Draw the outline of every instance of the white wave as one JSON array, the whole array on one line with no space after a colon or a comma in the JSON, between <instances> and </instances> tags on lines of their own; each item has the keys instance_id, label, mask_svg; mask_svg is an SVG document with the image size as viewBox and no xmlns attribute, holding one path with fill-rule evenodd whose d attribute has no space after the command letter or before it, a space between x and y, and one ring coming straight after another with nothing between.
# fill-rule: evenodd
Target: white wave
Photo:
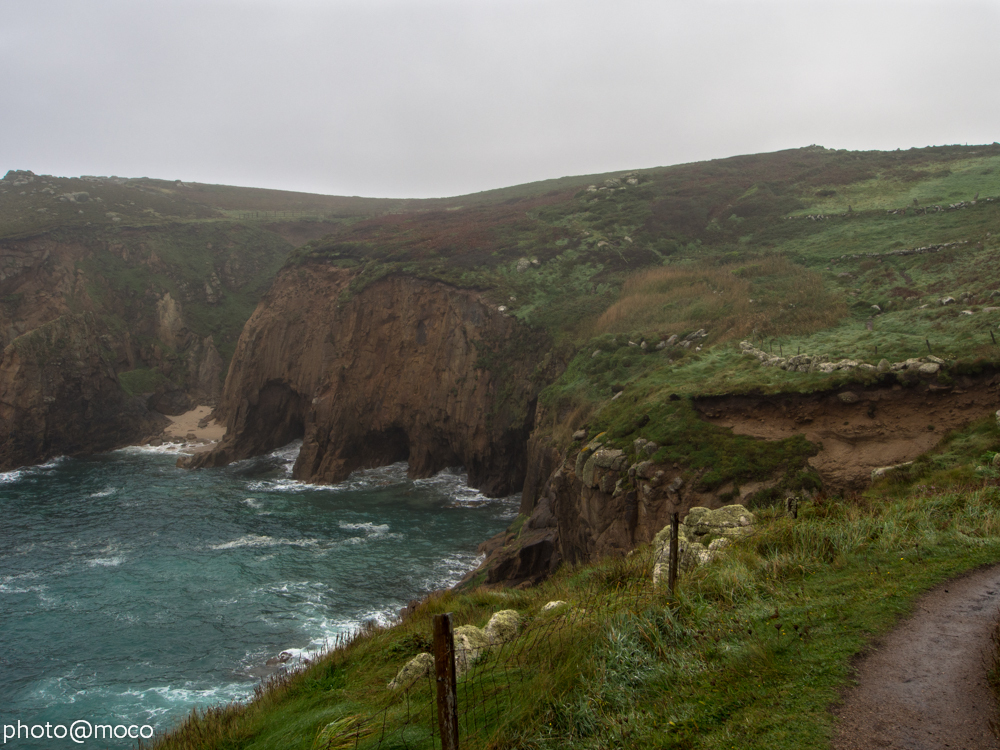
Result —
<instances>
[{"instance_id":1,"label":"white wave","mask_svg":"<svg viewBox=\"0 0 1000 750\"><path fill-rule=\"evenodd\" d=\"M12 484L18 481L24 477L26 473L24 469L23 469L4 472L0 472L0 485L7 484Z\"/></svg>"},{"instance_id":2,"label":"white wave","mask_svg":"<svg viewBox=\"0 0 1000 750\"><path fill-rule=\"evenodd\" d=\"M140 445L126 446L113 452L135 455L142 454L176 455L190 453L189 447L182 443L165 443L159 446L145 445Z\"/></svg>"},{"instance_id":3,"label":"white wave","mask_svg":"<svg viewBox=\"0 0 1000 750\"><path fill-rule=\"evenodd\" d=\"M435 562L429 574L417 582L424 590L432 591L454 587L469 572L483 562L485 556L472 553L453 553Z\"/></svg>"},{"instance_id":4,"label":"white wave","mask_svg":"<svg viewBox=\"0 0 1000 750\"><path fill-rule=\"evenodd\" d=\"M285 472L290 476L301 449L302 445L302 439L294 441L271 452L268 457L280 460L284 465Z\"/></svg>"},{"instance_id":5,"label":"white wave","mask_svg":"<svg viewBox=\"0 0 1000 750\"><path fill-rule=\"evenodd\" d=\"M102 704L112 706L122 703L128 704L131 713L138 709L146 718L139 720L147 722L166 714L175 721L178 705L187 710L194 706L202 707L220 705L248 699L253 693L254 684L249 682L238 682L223 684L206 688L189 681L180 686L157 686L139 690L131 689L120 692L106 689L100 690L89 689L81 692L92 698L96 694L101 700Z\"/></svg>"},{"instance_id":6,"label":"white wave","mask_svg":"<svg viewBox=\"0 0 1000 750\"><path fill-rule=\"evenodd\" d=\"M462 467L453 467L441 471L431 477L414 480L413 484L417 487L429 487L434 489L450 499L452 507L473 507L485 504L501 504L511 507L502 515L506 516L513 511L511 517L516 517L516 508L520 501L520 493L500 498L491 498L468 484L468 475Z\"/></svg>"},{"instance_id":7,"label":"white wave","mask_svg":"<svg viewBox=\"0 0 1000 750\"><path fill-rule=\"evenodd\" d=\"M364 531L372 535L382 535L388 532L390 528L388 524L376 524L372 522L351 523L340 521L339 528L346 530Z\"/></svg>"},{"instance_id":8,"label":"white wave","mask_svg":"<svg viewBox=\"0 0 1000 750\"><path fill-rule=\"evenodd\" d=\"M90 559L85 562L90 567L115 567L120 565L125 559L123 556L118 555L111 557L106 557Z\"/></svg>"},{"instance_id":9,"label":"white wave","mask_svg":"<svg viewBox=\"0 0 1000 750\"><path fill-rule=\"evenodd\" d=\"M280 538L276 539L270 536L254 534L248 534L235 540L210 546L212 550L224 550L241 548L270 547L285 545L296 546L314 546L320 543L318 539L298 539L292 540Z\"/></svg>"},{"instance_id":10,"label":"white wave","mask_svg":"<svg viewBox=\"0 0 1000 750\"><path fill-rule=\"evenodd\" d=\"M262 507L262 502L254 498L246 498L240 502L254 509L258 509Z\"/></svg>"},{"instance_id":11,"label":"white wave","mask_svg":"<svg viewBox=\"0 0 1000 750\"><path fill-rule=\"evenodd\" d=\"M259 480L248 483L247 489L252 492L297 492L321 490L322 491L328 491L335 488L330 486L324 485L312 484L291 479L275 479L271 480Z\"/></svg>"},{"instance_id":12,"label":"white wave","mask_svg":"<svg viewBox=\"0 0 1000 750\"><path fill-rule=\"evenodd\" d=\"M15 470L4 472L0 472L0 485L7 484L12 484L22 479L44 470L55 468L68 459L66 456L60 456L41 464L23 467Z\"/></svg>"},{"instance_id":13,"label":"white wave","mask_svg":"<svg viewBox=\"0 0 1000 750\"><path fill-rule=\"evenodd\" d=\"M45 586L36 586L20 587L4 583L0 583L0 594L18 594L35 592L40 593L44 590Z\"/></svg>"},{"instance_id":14,"label":"white wave","mask_svg":"<svg viewBox=\"0 0 1000 750\"><path fill-rule=\"evenodd\" d=\"M291 658L284 666L295 666L305 660L313 660L332 649L339 640L360 630L366 622L373 622L380 626L390 625L395 619L395 607L381 610L370 610L351 617L330 617L322 613L302 618L302 628L310 642L304 647L289 647L281 650L290 654Z\"/></svg>"},{"instance_id":15,"label":"white wave","mask_svg":"<svg viewBox=\"0 0 1000 750\"><path fill-rule=\"evenodd\" d=\"M37 586L24 585L26 581L36 580L41 576L36 572L30 571L26 573L11 575L0 576L0 593L11 594L28 593L34 591L38 592L44 589L44 586Z\"/></svg>"},{"instance_id":16,"label":"white wave","mask_svg":"<svg viewBox=\"0 0 1000 750\"><path fill-rule=\"evenodd\" d=\"M97 498L111 496L117 492L117 488L110 487L97 492L93 493L88 496L90 498Z\"/></svg>"}]
</instances>

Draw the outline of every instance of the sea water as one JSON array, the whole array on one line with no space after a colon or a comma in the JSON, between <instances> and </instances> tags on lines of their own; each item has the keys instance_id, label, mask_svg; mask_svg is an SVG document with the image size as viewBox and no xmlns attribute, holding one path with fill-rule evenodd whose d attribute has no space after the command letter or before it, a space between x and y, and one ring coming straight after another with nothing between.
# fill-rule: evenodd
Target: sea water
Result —
<instances>
[{"instance_id":1,"label":"sea water","mask_svg":"<svg viewBox=\"0 0 1000 750\"><path fill-rule=\"evenodd\" d=\"M410 600L455 583L477 563L476 545L504 528L517 513L516 498L492 500L469 488L459 469L424 480L407 480L405 463L356 473L339 485L319 486L293 481L290 471L299 448L295 443L269 455L220 469L188 471L175 468L177 454L170 449L130 448L85 459L62 459L0 475L0 725L71 725L74 721L167 729L192 710L248 698L282 651L292 664L326 648L338 634L355 629L366 620L387 621ZM80 747L68 740L24 738L9 747ZM91 746L130 747L134 740L91 742Z\"/></svg>"}]
</instances>

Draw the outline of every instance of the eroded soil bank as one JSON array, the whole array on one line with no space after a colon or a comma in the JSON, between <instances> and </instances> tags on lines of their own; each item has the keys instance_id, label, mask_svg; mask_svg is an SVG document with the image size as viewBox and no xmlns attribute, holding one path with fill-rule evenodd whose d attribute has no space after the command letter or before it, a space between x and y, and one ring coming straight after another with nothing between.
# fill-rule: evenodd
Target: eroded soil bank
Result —
<instances>
[{"instance_id":1,"label":"eroded soil bank","mask_svg":"<svg viewBox=\"0 0 1000 750\"><path fill-rule=\"evenodd\" d=\"M905 748L909 750L938 750L942 747L971 750L1000 750L1000 743L989 727L997 718L996 701L988 685L986 673L992 633L1000 610L1000 565L993 565L938 586L916 602L913 615L876 643L857 663L857 686L846 693L844 704L835 711L841 721L832 747L836 750L869 750L873 748Z\"/></svg>"},{"instance_id":2,"label":"eroded soil bank","mask_svg":"<svg viewBox=\"0 0 1000 750\"><path fill-rule=\"evenodd\" d=\"M951 387L921 383L905 387L898 384L863 387L845 387L836 391L813 394L786 394L763 396L727 396L696 399L695 406L709 421L732 429L737 433L770 440L801 434L822 448L809 462L819 473L826 489L861 489L869 485L872 469L910 461L934 447L947 431L963 426L1000 407L1000 375L991 373L976 377L959 375Z\"/></svg>"}]
</instances>

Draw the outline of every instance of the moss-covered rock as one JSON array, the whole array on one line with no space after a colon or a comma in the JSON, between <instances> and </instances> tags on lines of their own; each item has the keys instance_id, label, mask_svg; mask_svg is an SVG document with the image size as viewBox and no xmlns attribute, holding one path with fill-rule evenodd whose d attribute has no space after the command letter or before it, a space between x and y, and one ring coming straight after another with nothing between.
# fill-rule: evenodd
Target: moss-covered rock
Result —
<instances>
[{"instance_id":1,"label":"moss-covered rock","mask_svg":"<svg viewBox=\"0 0 1000 750\"><path fill-rule=\"evenodd\" d=\"M519 633L521 617L516 610L502 610L493 615L483 631L491 645L500 645L514 640Z\"/></svg>"},{"instance_id":2,"label":"moss-covered rock","mask_svg":"<svg viewBox=\"0 0 1000 750\"><path fill-rule=\"evenodd\" d=\"M715 510L703 507L692 508L678 527L678 566L680 570L689 570L710 561L735 538L753 532L754 515L740 504L731 504ZM653 573L654 583L667 576L670 556L670 526L666 525L656 536L653 543L657 554Z\"/></svg>"},{"instance_id":3,"label":"moss-covered rock","mask_svg":"<svg viewBox=\"0 0 1000 750\"><path fill-rule=\"evenodd\" d=\"M454 629L455 662L457 675L461 675L468 670L471 666L490 646L489 638L484 630L472 625L464 625Z\"/></svg>"},{"instance_id":4,"label":"moss-covered rock","mask_svg":"<svg viewBox=\"0 0 1000 750\"><path fill-rule=\"evenodd\" d=\"M408 689L413 683L433 672L434 664L434 657L429 653L424 652L419 654L412 659L402 668L399 671L393 680L389 682L387 687L391 690L402 688Z\"/></svg>"}]
</instances>

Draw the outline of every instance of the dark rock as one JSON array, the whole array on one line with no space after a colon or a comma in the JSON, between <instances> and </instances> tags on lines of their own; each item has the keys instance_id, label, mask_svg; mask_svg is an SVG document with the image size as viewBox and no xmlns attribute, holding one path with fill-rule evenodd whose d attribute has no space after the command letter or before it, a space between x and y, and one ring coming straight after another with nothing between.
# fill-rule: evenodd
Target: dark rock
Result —
<instances>
[{"instance_id":1,"label":"dark rock","mask_svg":"<svg viewBox=\"0 0 1000 750\"><path fill-rule=\"evenodd\" d=\"M187 412L194 408L194 404L186 393L178 389L158 391L151 396L147 402L148 408L152 411L171 416L178 416Z\"/></svg>"},{"instance_id":2,"label":"dark rock","mask_svg":"<svg viewBox=\"0 0 1000 750\"><path fill-rule=\"evenodd\" d=\"M93 314L61 316L18 337L4 349L0 360L0 470L8 470L62 455L85 455L136 443L143 437L162 429L166 422L162 416L149 414L140 400L130 397L121 389L112 360L101 345L102 332Z\"/></svg>"}]
</instances>

